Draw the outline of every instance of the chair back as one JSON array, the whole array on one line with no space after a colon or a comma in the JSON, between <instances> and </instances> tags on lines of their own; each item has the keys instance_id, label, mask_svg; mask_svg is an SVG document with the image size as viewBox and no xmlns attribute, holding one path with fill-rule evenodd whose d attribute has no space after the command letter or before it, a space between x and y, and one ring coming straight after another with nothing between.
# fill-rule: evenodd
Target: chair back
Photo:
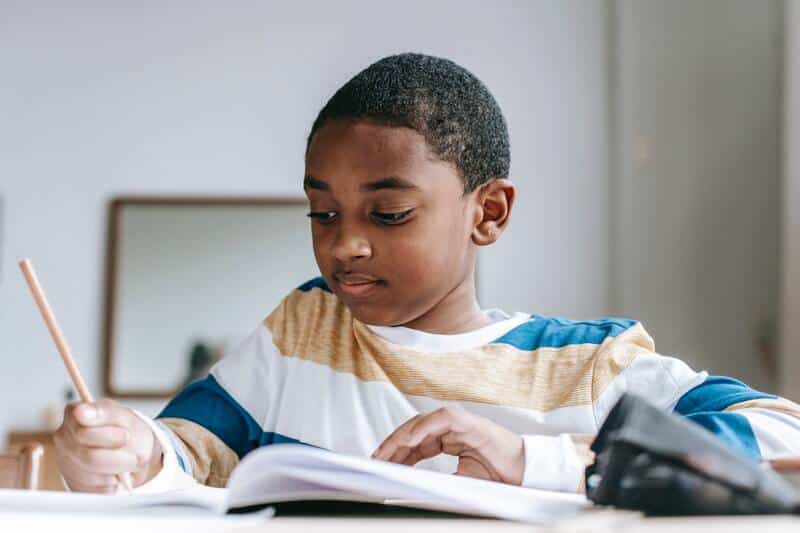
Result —
<instances>
[{"instance_id":1,"label":"chair back","mask_svg":"<svg viewBox=\"0 0 800 533\"><path fill-rule=\"evenodd\" d=\"M12 453L0 455L0 488L7 488L36 490L38 487L39 473L41 460L43 453L43 445L33 442L22 446L18 453Z\"/></svg>"}]
</instances>

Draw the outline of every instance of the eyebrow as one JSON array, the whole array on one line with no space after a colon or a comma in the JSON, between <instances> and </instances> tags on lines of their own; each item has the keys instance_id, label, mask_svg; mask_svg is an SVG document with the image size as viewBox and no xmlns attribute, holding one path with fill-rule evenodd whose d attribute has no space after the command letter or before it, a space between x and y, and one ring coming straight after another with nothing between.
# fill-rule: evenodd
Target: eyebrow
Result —
<instances>
[{"instance_id":1,"label":"eyebrow","mask_svg":"<svg viewBox=\"0 0 800 533\"><path fill-rule=\"evenodd\" d=\"M375 191L384 189L407 190L411 190L420 191L419 187L408 181L396 176L390 176L365 184L360 187L361 190L366 191Z\"/></svg>"},{"instance_id":2,"label":"eyebrow","mask_svg":"<svg viewBox=\"0 0 800 533\"><path fill-rule=\"evenodd\" d=\"M385 189L400 190L408 190L421 191L419 187L411 182L396 176L389 176L375 181L364 184L359 187L360 191L372 192ZM315 189L325 191L330 191L330 185L326 182L310 175L306 175L303 184L304 189Z\"/></svg>"},{"instance_id":3,"label":"eyebrow","mask_svg":"<svg viewBox=\"0 0 800 533\"><path fill-rule=\"evenodd\" d=\"M314 189L328 191L330 190L330 186L325 182L314 177L310 175L306 175L304 179L303 186L304 189Z\"/></svg>"}]
</instances>

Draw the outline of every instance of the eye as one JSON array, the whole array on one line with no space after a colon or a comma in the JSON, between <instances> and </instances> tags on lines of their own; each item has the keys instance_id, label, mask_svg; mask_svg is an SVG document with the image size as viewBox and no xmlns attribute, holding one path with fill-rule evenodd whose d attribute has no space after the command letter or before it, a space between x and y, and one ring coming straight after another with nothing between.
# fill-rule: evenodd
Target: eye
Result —
<instances>
[{"instance_id":1,"label":"eye","mask_svg":"<svg viewBox=\"0 0 800 533\"><path fill-rule=\"evenodd\" d=\"M409 209L404 211L388 213L380 212L375 212L371 213L371 217L380 223L386 225L397 225L403 223L412 212L414 209Z\"/></svg>"},{"instance_id":2,"label":"eye","mask_svg":"<svg viewBox=\"0 0 800 533\"><path fill-rule=\"evenodd\" d=\"M337 212L333 211L322 211L316 212L312 211L307 214L308 217L317 222L322 224L326 224L332 222L337 217Z\"/></svg>"}]
</instances>

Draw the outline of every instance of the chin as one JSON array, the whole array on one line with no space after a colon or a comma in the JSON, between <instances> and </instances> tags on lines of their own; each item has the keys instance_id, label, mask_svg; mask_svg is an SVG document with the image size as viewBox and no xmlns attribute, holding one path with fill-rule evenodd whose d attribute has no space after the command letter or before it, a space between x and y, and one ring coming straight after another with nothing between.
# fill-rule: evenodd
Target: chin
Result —
<instances>
[{"instance_id":1,"label":"chin","mask_svg":"<svg viewBox=\"0 0 800 533\"><path fill-rule=\"evenodd\" d=\"M354 318L365 324L375 326L399 326L406 322L400 317L392 316L383 309L379 310L373 309L369 309L369 305L356 305L352 306L346 303Z\"/></svg>"}]
</instances>

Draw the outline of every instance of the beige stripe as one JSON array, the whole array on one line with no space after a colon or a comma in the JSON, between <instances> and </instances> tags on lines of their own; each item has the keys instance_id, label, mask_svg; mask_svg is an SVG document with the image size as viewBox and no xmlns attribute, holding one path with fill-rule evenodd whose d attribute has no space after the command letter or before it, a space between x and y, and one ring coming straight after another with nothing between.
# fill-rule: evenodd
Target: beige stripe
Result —
<instances>
[{"instance_id":1,"label":"beige stripe","mask_svg":"<svg viewBox=\"0 0 800 533\"><path fill-rule=\"evenodd\" d=\"M773 399L766 398L764 399L756 399L733 404L724 409L724 411L734 411L751 408L761 408L779 412L796 417L800 417L800 405L783 398Z\"/></svg>"},{"instance_id":2,"label":"beige stripe","mask_svg":"<svg viewBox=\"0 0 800 533\"><path fill-rule=\"evenodd\" d=\"M592 344L579 344L558 348L542 348L532 351L524 351L505 344L492 344L480 348L453 353L426 353L390 343L380 338L353 317L335 295L316 288L308 292L293 291L265 321L266 327L271 331L274 343L283 356L299 358L328 366L338 372L349 373L364 381L382 381L391 383L403 393L451 401L466 401L547 411L561 407L591 404L617 375L639 354L653 351L652 341L639 323L616 338L608 338L599 346Z\"/></svg>"},{"instance_id":3,"label":"beige stripe","mask_svg":"<svg viewBox=\"0 0 800 533\"><path fill-rule=\"evenodd\" d=\"M163 418L158 420L165 424L183 443L189 454L192 465L193 477L199 482L212 487L224 487L232 471L238 462L238 457L221 439L205 428L191 421L178 418Z\"/></svg>"}]
</instances>

